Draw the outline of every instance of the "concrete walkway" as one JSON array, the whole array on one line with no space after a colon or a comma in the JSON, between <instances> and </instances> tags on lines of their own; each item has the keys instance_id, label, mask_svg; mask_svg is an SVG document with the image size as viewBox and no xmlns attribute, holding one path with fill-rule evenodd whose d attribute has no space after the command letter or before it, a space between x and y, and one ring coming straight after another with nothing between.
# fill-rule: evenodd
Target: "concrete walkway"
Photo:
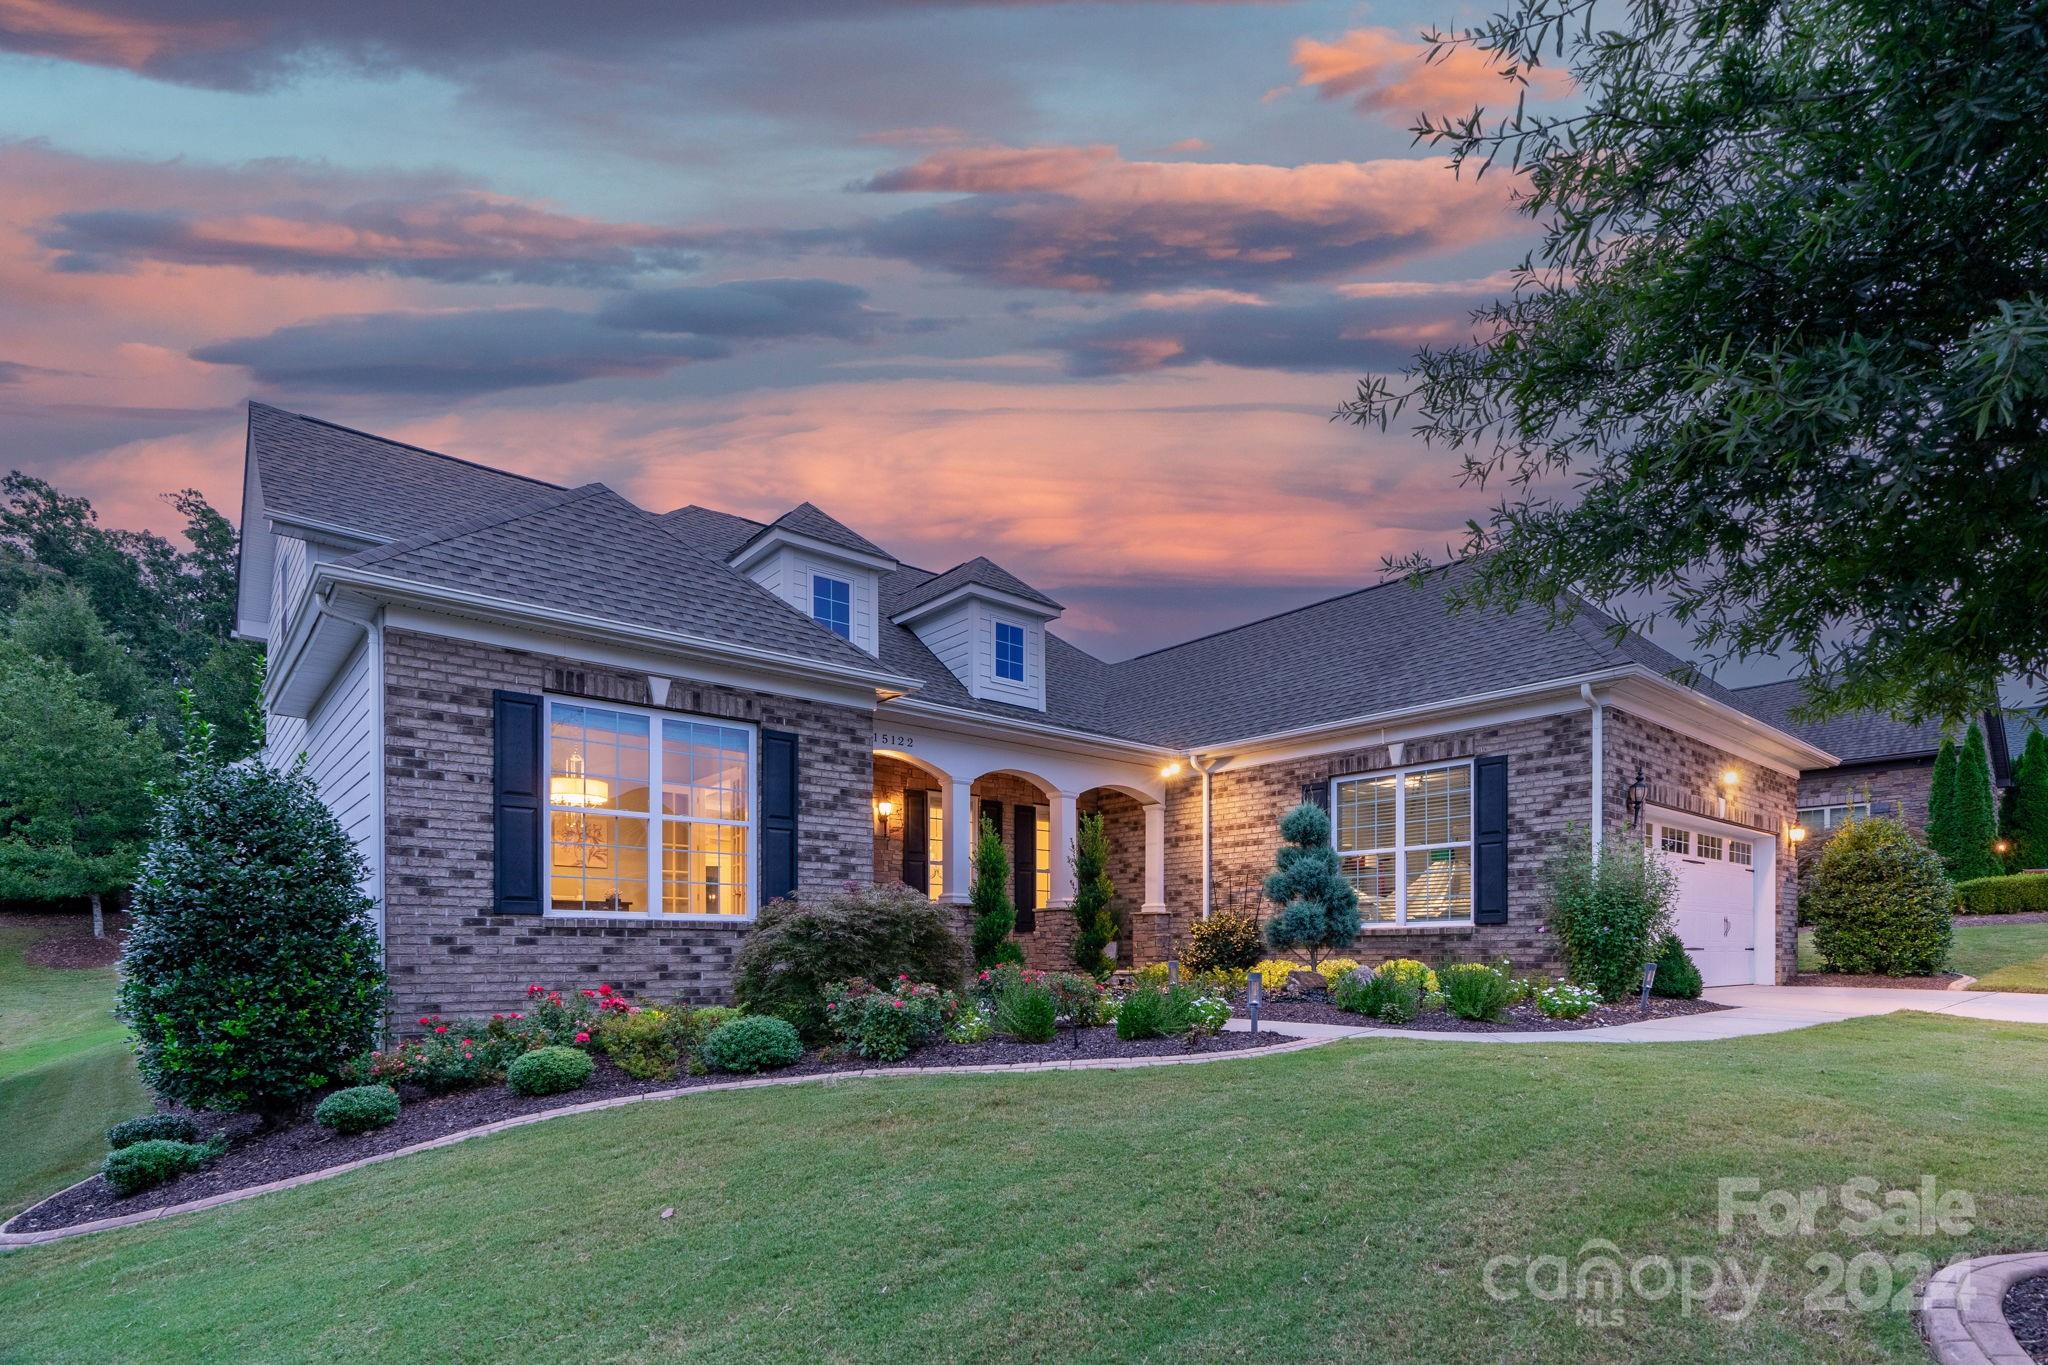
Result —
<instances>
[{"instance_id":1,"label":"concrete walkway","mask_svg":"<svg viewBox=\"0 0 2048 1365\"><path fill-rule=\"evenodd\" d=\"M1505 1031L1489 1033L1442 1032L1279 1021L1262 1021L1262 1029L1304 1038L1398 1038L1442 1042L1529 1043L1617 1043L1707 1041L1789 1031L1838 1020L1912 1010L1968 1018L2048 1025L2048 995L2004 992L1833 987L1739 986L1710 989L1705 998L1732 1008L1710 1013L1652 1019L1605 1028L1576 1031ZM1233 1018L1226 1027L1240 1032L1250 1027L1247 1020Z\"/></svg>"}]
</instances>

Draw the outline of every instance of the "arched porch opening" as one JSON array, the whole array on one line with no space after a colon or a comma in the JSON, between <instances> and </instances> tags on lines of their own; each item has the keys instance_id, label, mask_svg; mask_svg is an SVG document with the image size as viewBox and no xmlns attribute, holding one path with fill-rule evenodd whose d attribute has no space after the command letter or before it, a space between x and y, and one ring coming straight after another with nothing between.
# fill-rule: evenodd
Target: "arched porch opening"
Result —
<instances>
[{"instance_id":1,"label":"arched porch opening","mask_svg":"<svg viewBox=\"0 0 2048 1365\"><path fill-rule=\"evenodd\" d=\"M944 820L946 792L953 779L939 767L900 751L876 749L873 756L872 813L874 824L874 879L879 885L900 882L935 899L946 899Z\"/></svg>"}]
</instances>

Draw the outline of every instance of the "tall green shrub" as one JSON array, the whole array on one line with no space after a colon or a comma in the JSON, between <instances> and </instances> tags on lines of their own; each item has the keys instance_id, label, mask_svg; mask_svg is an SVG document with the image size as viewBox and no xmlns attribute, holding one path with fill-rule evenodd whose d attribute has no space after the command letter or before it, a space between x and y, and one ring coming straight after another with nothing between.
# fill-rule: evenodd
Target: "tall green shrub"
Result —
<instances>
[{"instance_id":1,"label":"tall green shrub","mask_svg":"<svg viewBox=\"0 0 2048 1365\"><path fill-rule=\"evenodd\" d=\"M994 823L983 817L974 853L970 899L974 917L972 936L976 968L986 969L1008 961L1020 963L1025 959L1021 947L1010 938L1015 924L1015 909L1009 893L1011 862Z\"/></svg>"},{"instance_id":2,"label":"tall green shrub","mask_svg":"<svg viewBox=\"0 0 2048 1365\"><path fill-rule=\"evenodd\" d=\"M1101 813L1089 813L1079 818L1071 861L1076 895L1071 909L1076 921L1076 936L1072 947L1073 959L1080 968L1100 978L1107 976L1112 966L1104 951L1117 935L1119 926L1113 902L1114 888L1108 872L1110 845Z\"/></svg>"},{"instance_id":3,"label":"tall green shrub","mask_svg":"<svg viewBox=\"0 0 2048 1365\"><path fill-rule=\"evenodd\" d=\"M2006 860L2008 871L2048 867L2048 735L2036 729L2029 736L2013 772L2013 785L2007 792L2003 834L2012 846Z\"/></svg>"},{"instance_id":4,"label":"tall green shrub","mask_svg":"<svg viewBox=\"0 0 2048 1365\"><path fill-rule=\"evenodd\" d=\"M1670 930L1676 893L1675 876L1646 840L1616 835L1604 839L1596 856L1586 833L1574 830L1571 842L1547 869L1548 922L1561 947L1573 981L1596 989L1605 1000L1622 999L1639 985L1642 965L1655 957L1663 935Z\"/></svg>"},{"instance_id":5,"label":"tall green shrub","mask_svg":"<svg viewBox=\"0 0 2048 1365\"><path fill-rule=\"evenodd\" d=\"M1994 798L1987 749L1980 729L1974 721L1968 728L1959 753L1955 780L1953 850L1947 862L1951 877L1960 881L1993 875L2003 872L2002 862L1994 847L1997 836Z\"/></svg>"},{"instance_id":6,"label":"tall green shrub","mask_svg":"<svg viewBox=\"0 0 2048 1365\"><path fill-rule=\"evenodd\" d=\"M1939 748L1930 783L1928 814L1924 838L1931 849L1941 856L1946 867L1956 845L1956 782L1960 755L1958 746L1953 737L1945 736Z\"/></svg>"},{"instance_id":7,"label":"tall green shrub","mask_svg":"<svg viewBox=\"0 0 2048 1365\"><path fill-rule=\"evenodd\" d=\"M160 806L130 907L132 926L122 957L119 1009L133 1032L141 1073L160 1097L195 1108L255 1112L273 1120L343 1075L348 1060L371 1048L387 992L372 922L373 901L361 889L367 865L319 794L303 763L281 772L255 763L219 764L203 725Z\"/></svg>"},{"instance_id":8,"label":"tall green shrub","mask_svg":"<svg viewBox=\"0 0 2048 1365\"><path fill-rule=\"evenodd\" d=\"M1952 942L1952 921L1957 895L1937 856L1897 821L1881 818L1859 821L1827 841L1801 895L1800 916L1813 930L1813 946L1830 970L1843 973L1906 976L1935 974L1946 968Z\"/></svg>"},{"instance_id":9,"label":"tall green shrub","mask_svg":"<svg viewBox=\"0 0 2048 1365\"><path fill-rule=\"evenodd\" d=\"M949 990L959 985L963 973L959 942L944 910L910 887L898 884L801 889L763 907L735 962L735 993L750 1012L784 1018L806 1039L822 1043L831 1037L824 1004L827 986L854 978L887 983L902 974Z\"/></svg>"},{"instance_id":10,"label":"tall green shrub","mask_svg":"<svg viewBox=\"0 0 2048 1365\"><path fill-rule=\"evenodd\" d=\"M1286 844L1277 851L1276 870L1267 876L1262 887L1266 897L1283 908L1266 926L1267 941L1277 951L1305 950L1313 967L1325 952L1347 948L1360 931L1356 891L1344 877L1332 842L1329 813L1313 803L1303 803L1286 812L1279 827Z\"/></svg>"}]
</instances>

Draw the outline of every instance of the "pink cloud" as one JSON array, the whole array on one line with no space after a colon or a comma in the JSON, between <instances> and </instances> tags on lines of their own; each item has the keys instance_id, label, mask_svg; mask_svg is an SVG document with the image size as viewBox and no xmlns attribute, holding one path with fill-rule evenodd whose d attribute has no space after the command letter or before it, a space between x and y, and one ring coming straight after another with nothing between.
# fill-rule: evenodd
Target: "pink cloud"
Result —
<instances>
[{"instance_id":1,"label":"pink cloud","mask_svg":"<svg viewBox=\"0 0 2048 1365\"><path fill-rule=\"evenodd\" d=\"M1491 56L1468 47L1449 48L1436 62L1427 61L1430 46L1388 28L1352 28L1332 43L1305 37L1296 41L1292 61L1299 70L1298 86L1315 89L1323 99L1349 99L1357 110L1411 116L1417 113L1463 113L1472 106L1511 100L1518 94ZM1570 74L1553 66L1526 70L1532 95L1557 98L1571 91Z\"/></svg>"},{"instance_id":2,"label":"pink cloud","mask_svg":"<svg viewBox=\"0 0 2048 1365\"><path fill-rule=\"evenodd\" d=\"M0 39L11 50L139 71L178 58L227 50L245 44L262 25L225 17L182 21L149 19L107 13L56 0L0 0Z\"/></svg>"}]
</instances>

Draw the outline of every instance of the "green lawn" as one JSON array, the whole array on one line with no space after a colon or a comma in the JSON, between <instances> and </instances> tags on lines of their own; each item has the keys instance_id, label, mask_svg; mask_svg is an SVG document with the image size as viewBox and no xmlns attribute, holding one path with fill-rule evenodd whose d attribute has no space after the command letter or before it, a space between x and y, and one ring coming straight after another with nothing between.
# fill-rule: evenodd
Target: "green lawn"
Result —
<instances>
[{"instance_id":1,"label":"green lawn","mask_svg":"<svg viewBox=\"0 0 2048 1365\"><path fill-rule=\"evenodd\" d=\"M1633 1046L1347 1042L1288 1056L1159 1070L849 1082L718 1094L548 1122L205 1214L13 1253L0 1260L0 1356L50 1360L311 1360L1200 1359L1925 1361L1905 1311L1807 1312L1813 1254L1918 1253L1930 1261L2048 1244L2048 1030L1906 1014L1730 1043ZM1752 1315L1724 1322L1733 1291L1686 1315L1675 1297L1625 1303L1617 1326L1581 1324L1570 1302L1492 1301L1481 1290L1490 1256L1577 1255L1595 1237L1635 1256L1735 1255L1766 1287ZM1929 1175L1976 1198L1975 1228L1930 1236L1844 1234L1831 1207L1810 1236L1767 1237L1747 1222L1725 1237L1715 1227L1717 1177L1755 1177L1765 1189L1829 1186L1862 1174L1902 1189Z\"/></svg>"},{"instance_id":2,"label":"green lawn","mask_svg":"<svg viewBox=\"0 0 2048 1365\"><path fill-rule=\"evenodd\" d=\"M25 949L48 930L48 923L0 918L0 1121L4 1121L4 1139L0 1139L0 1219L94 1170L105 1155L103 1131L111 1123L148 1110L151 1106L136 1073L122 1025L111 1016L115 978L113 969L61 970L32 966L23 959Z\"/></svg>"},{"instance_id":3,"label":"green lawn","mask_svg":"<svg viewBox=\"0 0 2048 1365\"><path fill-rule=\"evenodd\" d=\"M1978 978L1977 989L2048 993L2048 923L2006 923L1989 917L1979 922L1962 923L1956 930L1951 969ZM1810 930L1801 929L1798 942L1798 966L1801 971L1821 971L1821 962L1813 949Z\"/></svg>"}]
</instances>

